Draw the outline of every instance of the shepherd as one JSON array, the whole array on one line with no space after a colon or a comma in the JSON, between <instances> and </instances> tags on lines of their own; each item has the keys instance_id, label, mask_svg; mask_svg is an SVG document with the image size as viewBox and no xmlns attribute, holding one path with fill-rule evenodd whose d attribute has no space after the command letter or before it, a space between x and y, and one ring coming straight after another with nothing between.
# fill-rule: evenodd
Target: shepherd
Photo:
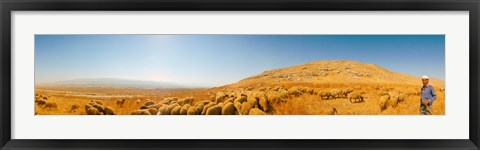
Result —
<instances>
[{"instance_id":1,"label":"shepherd","mask_svg":"<svg viewBox=\"0 0 480 150\"><path fill-rule=\"evenodd\" d=\"M432 85L428 84L429 80L429 77L425 75L423 76L422 77L422 81L423 85L420 92L421 92L420 107L420 115L431 115L432 113L433 108L432 107L433 102L436 100L437 96L435 92L434 88Z\"/></svg>"}]
</instances>

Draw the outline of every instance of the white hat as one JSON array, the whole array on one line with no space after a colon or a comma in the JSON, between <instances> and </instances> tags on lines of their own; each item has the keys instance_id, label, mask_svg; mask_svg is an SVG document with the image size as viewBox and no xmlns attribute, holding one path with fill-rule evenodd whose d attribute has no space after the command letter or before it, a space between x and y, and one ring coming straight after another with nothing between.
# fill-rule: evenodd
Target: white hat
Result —
<instances>
[{"instance_id":1,"label":"white hat","mask_svg":"<svg viewBox=\"0 0 480 150\"><path fill-rule=\"evenodd\" d=\"M425 75L424 75L420 78L425 79L429 79L429 77Z\"/></svg>"}]
</instances>

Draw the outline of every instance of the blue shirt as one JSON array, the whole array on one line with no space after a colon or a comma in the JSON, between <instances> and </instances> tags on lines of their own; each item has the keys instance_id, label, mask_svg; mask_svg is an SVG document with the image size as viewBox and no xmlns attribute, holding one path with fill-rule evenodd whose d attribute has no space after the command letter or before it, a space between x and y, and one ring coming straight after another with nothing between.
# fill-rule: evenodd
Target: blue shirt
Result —
<instances>
[{"instance_id":1,"label":"blue shirt","mask_svg":"<svg viewBox=\"0 0 480 150\"><path fill-rule=\"evenodd\" d=\"M421 95L424 100L428 100L430 104L435 100L436 100L437 96L434 90L433 86L432 86L428 84L427 84L425 88L422 85L421 91Z\"/></svg>"}]
</instances>

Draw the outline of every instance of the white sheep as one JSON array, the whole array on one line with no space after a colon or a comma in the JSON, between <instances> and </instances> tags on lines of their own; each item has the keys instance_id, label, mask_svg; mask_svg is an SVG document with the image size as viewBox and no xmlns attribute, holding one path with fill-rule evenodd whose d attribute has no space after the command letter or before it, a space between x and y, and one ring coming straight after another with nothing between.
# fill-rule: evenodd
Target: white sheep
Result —
<instances>
[{"instance_id":1,"label":"white sheep","mask_svg":"<svg viewBox=\"0 0 480 150\"><path fill-rule=\"evenodd\" d=\"M167 115L170 113L167 114L166 112L168 105L164 105L160 107L157 112L157 115Z\"/></svg>"},{"instance_id":2,"label":"white sheep","mask_svg":"<svg viewBox=\"0 0 480 150\"><path fill-rule=\"evenodd\" d=\"M52 102L48 101L49 102L46 102L44 107L42 108L47 109L45 108L52 109L57 109L58 107L56 102Z\"/></svg>"},{"instance_id":3,"label":"white sheep","mask_svg":"<svg viewBox=\"0 0 480 150\"><path fill-rule=\"evenodd\" d=\"M263 111L257 108L252 108L251 110L250 108L248 115L265 115L267 114Z\"/></svg>"},{"instance_id":4,"label":"white sheep","mask_svg":"<svg viewBox=\"0 0 480 150\"><path fill-rule=\"evenodd\" d=\"M234 115L235 111L235 107L233 103L231 102L226 103L222 108L221 113L223 115Z\"/></svg>"},{"instance_id":5,"label":"white sheep","mask_svg":"<svg viewBox=\"0 0 480 150\"><path fill-rule=\"evenodd\" d=\"M196 107L189 107L187 111L187 115L198 115L199 114L197 110L200 110Z\"/></svg>"},{"instance_id":6,"label":"white sheep","mask_svg":"<svg viewBox=\"0 0 480 150\"><path fill-rule=\"evenodd\" d=\"M188 111L188 110L191 106L188 104L184 104L186 105L183 105L180 111L180 115L187 115Z\"/></svg>"},{"instance_id":7,"label":"white sheep","mask_svg":"<svg viewBox=\"0 0 480 150\"><path fill-rule=\"evenodd\" d=\"M204 115L205 115L208 109L209 108L216 105L213 101L212 103L210 103L204 106L204 107L201 114Z\"/></svg>"},{"instance_id":8,"label":"white sheep","mask_svg":"<svg viewBox=\"0 0 480 150\"><path fill-rule=\"evenodd\" d=\"M115 115L114 110L113 108L109 106L105 106L104 111L103 111L105 115Z\"/></svg>"},{"instance_id":9,"label":"white sheep","mask_svg":"<svg viewBox=\"0 0 480 150\"><path fill-rule=\"evenodd\" d=\"M387 104L389 100L390 96L388 95L384 95L380 97L379 103L379 107L382 112L384 110L387 109L388 105Z\"/></svg>"},{"instance_id":10,"label":"white sheep","mask_svg":"<svg viewBox=\"0 0 480 150\"><path fill-rule=\"evenodd\" d=\"M349 94L348 95L348 99L349 99L351 103L364 102L364 98L365 98L362 94L366 93L362 91L356 91L354 92L353 92Z\"/></svg>"},{"instance_id":11,"label":"white sheep","mask_svg":"<svg viewBox=\"0 0 480 150\"><path fill-rule=\"evenodd\" d=\"M222 107L217 105L213 106L207 109L206 114L207 115L221 115Z\"/></svg>"},{"instance_id":12,"label":"white sheep","mask_svg":"<svg viewBox=\"0 0 480 150\"><path fill-rule=\"evenodd\" d=\"M182 107L181 106L177 106L173 109L172 110L170 114L173 115L180 115L180 112Z\"/></svg>"},{"instance_id":13,"label":"white sheep","mask_svg":"<svg viewBox=\"0 0 480 150\"><path fill-rule=\"evenodd\" d=\"M87 112L86 110L87 115L99 115L102 114L98 111L99 110L93 107L89 107L91 108L88 108Z\"/></svg>"}]
</instances>

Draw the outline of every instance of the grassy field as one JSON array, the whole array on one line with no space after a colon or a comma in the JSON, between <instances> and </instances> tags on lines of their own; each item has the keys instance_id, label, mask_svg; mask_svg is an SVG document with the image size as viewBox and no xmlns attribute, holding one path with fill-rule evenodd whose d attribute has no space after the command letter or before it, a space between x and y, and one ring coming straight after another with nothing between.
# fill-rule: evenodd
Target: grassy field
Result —
<instances>
[{"instance_id":1,"label":"grassy field","mask_svg":"<svg viewBox=\"0 0 480 150\"><path fill-rule=\"evenodd\" d=\"M234 92L244 91L244 88L221 87L209 89L172 89L168 90L154 89L114 88L97 88L75 87L47 86L37 86L35 92L40 95L47 97L47 101L56 103L58 108L43 108L44 106L35 105L35 111L37 115L86 115L85 105L92 100L98 100L102 101L103 105L112 107L117 115L129 115L132 111L137 110L148 100L158 102L167 97L176 97L180 98L189 97L194 97L193 103L204 100L210 100L212 93L228 91ZM363 102L353 103L347 98L340 98L324 100L317 94L306 93L296 96L287 96L285 101L281 103L269 103L272 110L266 113L272 115L329 115L334 107L337 111L336 115L419 115L419 95L411 94L406 100L399 102L396 107L389 107L382 111L379 106L379 87L393 87L393 91L405 91L419 89L419 86L405 85L381 85L357 84L353 85L347 84L307 84L309 83L297 84L292 83L290 84L283 84L284 89L291 91L293 86L328 90L333 89L339 89L351 87L355 87L355 90L360 90L365 92ZM433 115L445 115L445 92L438 90L444 87L436 87L437 99L433 104ZM248 91L255 93L262 93L267 89L279 85L258 85L256 86L251 86ZM120 107L115 101L125 99L125 103ZM72 105L79 105L79 109L75 111L71 111Z\"/></svg>"}]
</instances>

